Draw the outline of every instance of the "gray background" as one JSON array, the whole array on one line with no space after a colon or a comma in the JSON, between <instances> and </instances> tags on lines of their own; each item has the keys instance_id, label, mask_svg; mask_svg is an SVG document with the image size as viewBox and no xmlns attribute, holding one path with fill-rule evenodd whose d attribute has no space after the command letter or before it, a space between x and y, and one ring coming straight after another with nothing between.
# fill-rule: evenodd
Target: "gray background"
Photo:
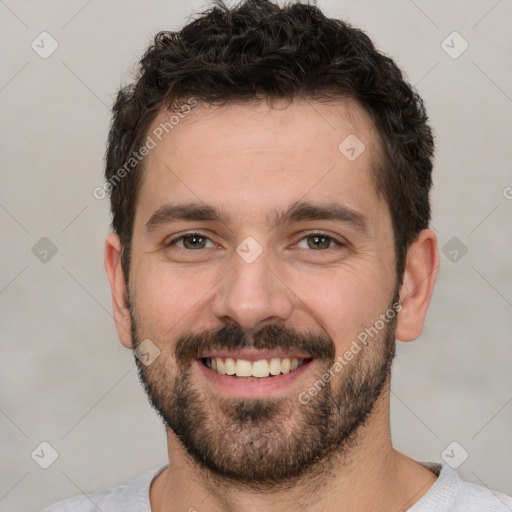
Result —
<instances>
[{"instance_id":1,"label":"gray background","mask_svg":"<svg viewBox=\"0 0 512 512\"><path fill-rule=\"evenodd\" d=\"M207 7L206 1L33 1L0 0L0 41L2 56L0 69L1 153L0 221L2 236L0 278L1 350L0 391L0 508L1 512L38 510L64 497L125 483L136 475L167 463L164 430L138 382L132 353L119 344L111 315L110 293L103 267L103 242L109 231L108 202L93 198L92 189L102 184L103 158L112 102L117 89L158 29L178 29L195 10ZM394 57L425 100L437 140L432 222L443 248L440 273L423 336L416 342L399 344L392 386L392 436L397 448L420 460L440 461L445 448L455 440L459 444L445 453L459 463L466 449L470 457L456 470L465 479L512 495L512 319L512 232L511 228L512 200L511 146L512 92L512 4L511 0L385 2L320 0L318 4L331 17L344 17L367 31L382 51ZM60 47L44 60L30 46L43 30L49 32ZM30 455L45 440L60 454L48 469L42 469ZM464 42L451 32L457 31L470 46L457 58L452 58ZM44 255L45 237L52 241L58 252ZM39 447L39 462L50 455Z\"/></svg>"}]
</instances>

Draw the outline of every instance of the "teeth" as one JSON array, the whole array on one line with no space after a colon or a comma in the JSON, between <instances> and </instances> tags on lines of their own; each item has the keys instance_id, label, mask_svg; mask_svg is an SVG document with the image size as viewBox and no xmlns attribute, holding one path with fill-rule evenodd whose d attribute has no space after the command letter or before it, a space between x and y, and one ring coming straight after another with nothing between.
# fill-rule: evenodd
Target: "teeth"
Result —
<instances>
[{"instance_id":1,"label":"teeth","mask_svg":"<svg viewBox=\"0 0 512 512\"><path fill-rule=\"evenodd\" d=\"M236 375L239 377L248 377L252 376L252 366L250 362L246 360L238 359L236 363L235 370Z\"/></svg>"},{"instance_id":2,"label":"teeth","mask_svg":"<svg viewBox=\"0 0 512 512\"><path fill-rule=\"evenodd\" d=\"M225 374L230 375L234 375L236 372L236 367L235 360L232 358L226 358L224 367L225 373Z\"/></svg>"},{"instance_id":3,"label":"teeth","mask_svg":"<svg viewBox=\"0 0 512 512\"><path fill-rule=\"evenodd\" d=\"M270 374L273 375L279 375L281 372L281 360L278 358L272 358L270 361Z\"/></svg>"},{"instance_id":4,"label":"teeth","mask_svg":"<svg viewBox=\"0 0 512 512\"><path fill-rule=\"evenodd\" d=\"M281 371L283 374L287 374L290 372L290 368L291 364L290 359L283 359L281 363Z\"/></svg>"},{"instance_id":5,"label":"teeth","mask_svg":"<svg viewBox=\"0 0 512 512\"><path fill-rule=\"evenodd\" d=\"M216 369L218 373L223 375L226 374L225 365L221 358L208 358L209 361L215 360ZM213 368L213 363L211 366L212 370Z\"/></svg>"},{"instance_id":6,"label":"teeth","mask_svg":"<svg viewBox=\"0 0 512 512\"><path fill-rule=\"evenodd\" d=\"M296 358L273 358L269 360L264 359L252 362L247 360L242 359L224 358L217 357L215 358L207 358L205 365L223 375L235 375L238 377L248 377L265 378L271 375L287 374L291 371L295 370L304 364L304 360Z\"/></svg>"},{"instance_id":7,"label":"teeth","mask_svg":"<svg viewBox=\"0 0 512 512\"><path fill-rule=\"evenodd\" d=\"M268 362L265 360L261 360L254 362L252 365L252 371L251 375L255 377L268 377L269 375L270 370Z\"/></svg>"}]
</instances>

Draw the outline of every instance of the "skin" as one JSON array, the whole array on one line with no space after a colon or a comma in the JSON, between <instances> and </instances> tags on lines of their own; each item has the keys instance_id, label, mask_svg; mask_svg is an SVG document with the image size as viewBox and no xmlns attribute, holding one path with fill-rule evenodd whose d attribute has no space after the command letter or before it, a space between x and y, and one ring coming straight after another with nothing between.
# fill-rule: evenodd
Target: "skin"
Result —
<instances>
[{"instance_id":1,"label":"skin","mask_svg":"<svg viewBox=\"0 0 512 512\"><path fill-rule=\"evenodd\" d=\"M272 109L263 103L194 108L147 156L136 208L129 279L130 299L134 299L141 336L158 341L161 354L173 369L172 350L181 335L235 323L248 332L268 323L281 322L292 327L329 335L334 343L337 356L344 354L363 326L371 326L388 308L396 283L393 233L389 209L371 181L371 167L378 159L378 139L368 115L351 99L329 104L299 101ZM178 438L167 428L169 467L155 478L149 491L153 512L195 508L201 512L297 510L297 502L307 511L334 510L354 511L367 510L405 511L421 498L436 481L434 473L392 447L390 429L390 392L388 383L375 404L371 417L358 432L358 443L312 482L305 477L291 488L273 492L255 492L215 480L191 460ZM419 338L439 267L437 241L433 230L423 230L409 248L400 297L402 307L397 320L395 337L402 342ZM367 233L348 223L323 220L305 221L269 229L264 220L270 210L283 208L301 199L316 202L335 201L360 212L369 219ZM111 287L115 322L122 345L133 348L126 284L120 262L119 236L110 234L105 244L105 266ZM149 232L145 224L159 207L169 202L199 201L224 208L232 216L232 223L178 221ZM313 366L302 377L278 394L290 404L297 404L297 395L314 384L323 373ZM181 234L198 230L212 241L202 251L163 246ZM367 147L355 161L349 161L337 148L349 134L355 134ZM247 236L252 236L264 250L250 265L234 251ZM306 236L320 232L346 244L321 251L308 248ZM195 388L205 398L213 391L211 385L200 373L193 373ZM160 113L150 130L169 118L169 113ZM335 389L344 375L341 371L331 379Z\"/></svg>"}]
</instances>

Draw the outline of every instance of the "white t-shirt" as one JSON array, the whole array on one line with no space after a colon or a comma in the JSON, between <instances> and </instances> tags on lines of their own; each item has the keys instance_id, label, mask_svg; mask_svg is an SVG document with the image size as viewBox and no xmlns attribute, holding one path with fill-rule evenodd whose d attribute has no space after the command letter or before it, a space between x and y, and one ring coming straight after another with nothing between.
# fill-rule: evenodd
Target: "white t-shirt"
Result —
<instances>
[{"instance_id":1,"label":"white t-shirt","mask_svg":"<svg viewBox=\"0 0 512 512\"><path fill-rule=\"evenodd\" d=\"M485 487L463 481L449 465L427 462L419 462L438 475L438 479L424 496L407 511L409 512L512 512L512 497ZM168 466L165 466L149 471L138 476L128 483L112 488L104 489L94 494L76 496L59 502L47 508L42 512L99 512L151 512L149 493L151 481Z\"/></svg>"}]
</instances>

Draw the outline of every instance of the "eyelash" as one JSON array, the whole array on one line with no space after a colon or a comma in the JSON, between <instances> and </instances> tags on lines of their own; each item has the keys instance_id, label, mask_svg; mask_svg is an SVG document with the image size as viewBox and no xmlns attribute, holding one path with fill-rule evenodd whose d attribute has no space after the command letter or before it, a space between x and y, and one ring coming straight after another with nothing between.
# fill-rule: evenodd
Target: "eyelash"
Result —
<instances>
[{"instance_id":1,"label":"eyelash","mask_svg":"<svg viewBox=\"0 0 512 512\"><path fill-rule=\"evenodd\" d=\"M175 238L169 242L165 244L165 247L170 247L174 244L186 238L195 236L207 239L211 242L214 243L208 236L202 233L198 232L190 232L179 236ZM338 247L342 247L346 245L346 244L325 233L315 231L310 233L305 234L302 238L299 239L299 242L307 238L317 235L324 237L335 243ZM328 249L320 250L314 252L324 252L330 249L334 249L336 247L328 247ZM188 249L184 248L178 247L178 249L187 251L192 252L193 250ZM313 249L310 250L313 251Z\"/></svg>"}]
</instances>

